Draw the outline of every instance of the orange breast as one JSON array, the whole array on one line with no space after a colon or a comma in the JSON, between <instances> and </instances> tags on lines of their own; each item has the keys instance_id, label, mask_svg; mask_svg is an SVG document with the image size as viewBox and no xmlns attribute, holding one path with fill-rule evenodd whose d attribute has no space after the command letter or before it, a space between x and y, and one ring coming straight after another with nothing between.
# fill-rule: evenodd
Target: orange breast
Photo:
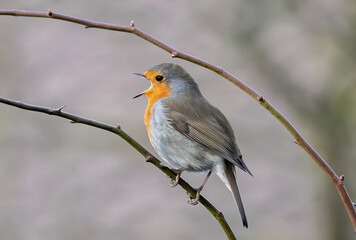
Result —
<instances>
[{"instance_id":1,"label":"orange breast","mask_svg":"<svg viewBox=\"0 0 356 240\"><path fill-rule=\"evenodd\" d=\"M168 96L171 92L171 90L168 85L167 82L163 82L159 83L151 83L151 85L149 89L144 93L147 96L148 100L148 104L145 113L144 120L147 130L149 138L151 137L151 134L150 121L154 111L154 109L153 105L160 99Z\"/></svg>"}]
</instances>

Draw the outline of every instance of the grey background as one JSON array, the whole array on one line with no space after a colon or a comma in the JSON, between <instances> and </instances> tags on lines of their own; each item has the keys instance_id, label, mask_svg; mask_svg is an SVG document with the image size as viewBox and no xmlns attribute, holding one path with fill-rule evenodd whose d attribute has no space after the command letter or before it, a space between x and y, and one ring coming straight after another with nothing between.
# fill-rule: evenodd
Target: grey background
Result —
<instances>
[{"instance_id":1,"label":"grey background","mask_svg":"<svg viewBox=\"0 0 356 240\"><path fill-rule=\"evenodd\" d=\"M130 34L94 29L85 29L81 26L56 20L5 16L0 16L0 95L30 103L52 107L67 106L64 110L114 125L119 123L125 131L153 153L143 122L143 114L148 101L142 97L133 101L132 97L148 88L149 84L131 73L142 72L159 63L170 62L182 65L197 81L205 97L214 105L221 109L231 122L246 163L254 174L253 178L238 170L238 180L249 222L249 230L244 229L231 195L215 175L210 179L203 193L217 208L223 211L238 239L350 239L354 237L353 229L342 203L329 179L300 147L293 143L293 139L280 123L251 98L229 82L210 71L178 59L171 59L170 55L154 46ZM318 1L161 1L98 1L2 0L0 7L4 9L49 10L97 21L126 25L133 19L139 28L173 47L223 67L265 96L292 122L334 169L339 174L345 174L347 187L352 198L356 199L355 174L356 104L356 50L355 46L356 7L354 1ZM124 141L113 134L43 114L27 112L0 104L0 239L225 239L223 231L210 214L200 204L194 207L186 204L187 196L179 187L172 189L168 186L169 179L150 164ZM182 174L194 186L198 186L205 177L199 174Z\"/></svg>"}]
</instances>

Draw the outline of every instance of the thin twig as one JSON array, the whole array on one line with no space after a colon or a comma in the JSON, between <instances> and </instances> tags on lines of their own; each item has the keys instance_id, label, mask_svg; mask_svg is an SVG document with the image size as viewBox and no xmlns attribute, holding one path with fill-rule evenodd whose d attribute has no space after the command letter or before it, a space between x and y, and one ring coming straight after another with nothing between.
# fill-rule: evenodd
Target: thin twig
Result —
<instances>
[{"instance_id":1,"label":"thin twig","mask_svg":"<svg viewBox=\"0 0 356 240\"><path fill-rule=\"evenodd\" d=\"M0 103L2 103L16 107L26 110L43 113L56 116L70 120L70 123L78 123L91 126L97 128L105 130L113 133L121 137L140 153L144 156L146 161L154 165L172 179L176 179L176 174L171 170L165 166L162 165L160 161L156 158L144 148L135 140L133 138L123 131L120 125L114 126L110 125L91 119L87 118L67 112L63 111L64 106L59 108L52 108L41 106L29 104L14 100L6 98L0 96ZM199 201L215 218L219 223L223 229L227 237L232 240L237 240L222 213L211 204L207 199L200 195ZM196 195L196 190L192 187L185 181L180 177L178 184L192 196L195 197Z\"/></svg>"},{"instance_id":2,"label":"thin twig","mask_svg":"<svg viewBox=\"0 0 356 240\"><path fill-rule=\"evenodd\" d=\"M352 223L356 233L356 212L352 202L342 181L340 181L339 177L320 155L316 151L297 130L286 117L281 114L272 104L256 91L222 68L213 64L175 49L145 33L137 28L135 26L133 21L131 21L130 26L122 26L90 21L52 12L39 12L16 10L0 10L0 15L26 16L31 17L40 17L58 19L83 25L87 28L97 28L117 31L128 32L136 35L143 39L170 53L172 57L180 58L196 64L215 72L228 80L237 86L257 101L275 117L280 121L285 128L290 132L295 139L295 142L302 147L330 178L334 184L341 198Z\"/></svg>"}]
</instances>

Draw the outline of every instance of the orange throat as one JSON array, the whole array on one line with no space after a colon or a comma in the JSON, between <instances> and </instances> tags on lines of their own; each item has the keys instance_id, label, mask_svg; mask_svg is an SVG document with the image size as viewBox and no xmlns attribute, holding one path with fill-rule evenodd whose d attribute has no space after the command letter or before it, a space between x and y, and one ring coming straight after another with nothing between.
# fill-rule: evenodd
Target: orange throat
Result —
<instances>
[{"instance_id":1,"label":"orange throat","mask_svg":"<svg viewBox=\"0 0 356 240\"><path fill-rule=\"evenodd\" d=\"M159 84L151 82L151 86L148 90L144 92L144 95L146 95L148 99L148 103L147 107L145 111L144 121L146 126L149 138L151 137L150 121L154 111L154 104L160 99L168 96L171 92L171 90L166 82L159 83Z\"/></svg>"}]
</instances>

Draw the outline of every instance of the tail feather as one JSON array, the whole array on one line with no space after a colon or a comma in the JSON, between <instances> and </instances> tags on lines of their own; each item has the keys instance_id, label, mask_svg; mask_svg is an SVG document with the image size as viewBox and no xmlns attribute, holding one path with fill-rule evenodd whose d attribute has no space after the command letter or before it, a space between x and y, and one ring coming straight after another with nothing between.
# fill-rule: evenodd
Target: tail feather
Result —
<instances>
[{"instance_id":1,"label":"tail feather","mask_svg":"<svg viewBox=\"0 0 356 240\"><path fill-rule=\"evenodd\" d=\"M244 227L248 228L248 224L245 212L242 201L239 191L235 176L235 166L231 163L227 161L226 160L226 164L225 171L226 177L230 186L230 189L234 198L236 204L238 208L242 219L243 225Z\"/></svg>"}]
</instances>

